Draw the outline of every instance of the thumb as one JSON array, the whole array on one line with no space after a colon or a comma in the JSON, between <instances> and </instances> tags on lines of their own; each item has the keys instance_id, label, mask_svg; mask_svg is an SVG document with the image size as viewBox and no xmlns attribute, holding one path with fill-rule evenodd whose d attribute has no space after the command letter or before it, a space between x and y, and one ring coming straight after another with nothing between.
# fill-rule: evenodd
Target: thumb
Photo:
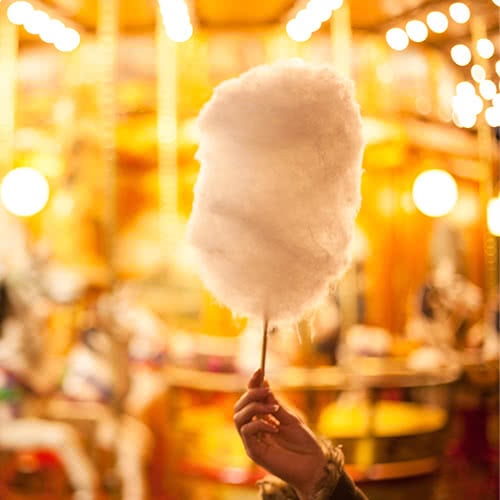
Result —
<instances>
[{"instance_id":1,"label":"thumb","mask_svg":"<svg viewBox=\"0 0 500 500\"><path fill-rule=\"evenodd\" d=\"M248 389L252 389L259 388L262 386L263 378L261 369L259 367L253 374L248 383Z\"/></svg>"}]
</instances>

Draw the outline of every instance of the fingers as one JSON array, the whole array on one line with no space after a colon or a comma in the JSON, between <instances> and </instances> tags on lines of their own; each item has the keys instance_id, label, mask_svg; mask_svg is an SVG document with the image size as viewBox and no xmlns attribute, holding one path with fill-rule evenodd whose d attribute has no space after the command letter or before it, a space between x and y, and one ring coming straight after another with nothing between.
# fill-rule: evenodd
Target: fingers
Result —
<instances>
[{"instance_id":1,"label":"fingers","mask_svg":"<svg viewBox=\"0 0 500 500\"><path fill-rule=\"evenodd\" d=\"M240 431L242 436L245 440L255 436L260 433L275 433L279 432L279 428L266 420L258 419L247 423L241 427Z\"/></svg>"},{"instance_id":2,"label":"fingers","mask_svg":"<svg viewBox=\"0 0 500 500\"><path fill-rule=\"evenodd\" d=\"M278 411L273 413L274 417L279 420L279 422L285 425L296 424L294 423L302 422L300 418L282 404L278 400L272 392L269 392L266 401L267 404L271 404L278 405L279 408Z\"/></svg>"},{"instance_id":3,"label":"fingers","mask_svg":"<svg viewBox=\"0 0 500 500\"><path fill-rule=\"evenodd\" d=\"M269 387L260 387L262 388L252 389L248 390L237 402L234 407L234 411L237 412L247 405L252 402L265 402L268 397L270 393Z\"/></svg>"},{"instance_id":4,"label":"fingers","mask_svg":"<svg viewBox=\"0 0 500 500\"><path fill-rule=\"evenodd\" d=\"M240 411L236 412L234 416L234 421L237 428L241 433L241 427L254 419L254 417L259 417L265 415L276 413L279 409L279 405L275 404L262 403L258 402L252 402L247 405L243 407Z\"/></svg>"},{"instance_id":5,"label":"fingers","mask_svg":"<svg viewBox=\"0 0 500 500\"><path fill-rule=\"evenodd\" d=\"M248 390L239 400L234 406L235 416L235 422L237 426L239 421L241 426L246 422L251 419L253 415L260 414L272 413L277 420L284 424L293 424L300 422L300 418L284 407L280 403L270 389L267 380L262 381L262 373L260 369L257 369L252 376L248 383ZM248 419L248 414L236 415L253 402L262 403L269 405L278 405L279 408L277 412L267 410L263 412L259 411L254 413ZM248 410L250 413L256 410Z\"/></svg>"},{"instance_id":6,"label":"fingers","mask_svg":"<svg viewBox=\"0 0 500 500\"><path fill-rule=\"evenodd\" d=\"M248 387L249 389L258 388L262 386L263 379L262 372L262 371L259 367L253 374L248 383Z\"/></svg>"}]
</instances>

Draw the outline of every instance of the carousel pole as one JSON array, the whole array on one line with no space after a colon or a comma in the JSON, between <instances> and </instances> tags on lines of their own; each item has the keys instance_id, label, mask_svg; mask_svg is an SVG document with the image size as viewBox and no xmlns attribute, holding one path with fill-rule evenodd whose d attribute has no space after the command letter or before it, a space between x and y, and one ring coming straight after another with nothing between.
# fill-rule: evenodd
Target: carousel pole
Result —
<instances>
[{"instance_id":1,"label":"carousel pole","mask_svg":"<svg viewBox=\"0 0 500 500\"><path fill-rule=\"evenodd\" d=\"M332 14L330 29L333 61L337 71L347 78L351 78L352 72L351 62L352 58L352 30L349 0L344 0L343 6ZM378 391L371 387L365 387L368 397L367 401L368 423L365 433L357 442L355 453L355 460L358 466L363 472L368 470L375 462L375 416L378 398ZM342 329L360 321L358 310L358 302L357 297L359 292L355 267L351 269L344 275L343 284L337 287L342 305Z\"/></svg>"},{"instance_id":2,"label":"carousel pole","mask_svg":"<svg viewBox=\"0 0 500 500\"><path fill-rule=\"evenodd\" d=\"M99 0L98 13L97 37L99 50L98 57L99 78L97 89L102 158L105 192L104 215L105 247L109 285L113 286L116 280L115 250L116 234L116 117L115 85L116 81L116 65L119 30L119 0Z\"/></svg>"},{"instance_id":3,"label":"carousel pole","mask_svg":"<svg viewBox=\"0 0 500 500\"><path fill-rule=\"evenodd\" d=\"M14 144L15 122L16 96L17 65L18 49L18 28L8 20L6 12L7 5L0 4L0 111L0 181L7 172L12 169L14 162Z\"/></svg>"},{"instance_id":4,"label":"carousel pole","mask_svg":"<svg viewBox=\"0 0 500 500\"><path fill-rule=\"evenodd\" d=\"M333 62L337 71L347 78L351 78L351 60L352 36L351 13L349 0L344 0L343 4L340 9L334 11L330 21L330 31Z\"/></svg>"},{"instance_id":5,"label":"carousel pole","mask_svg":"<svg viewBox=\"0 0 500 500\"><path fill-rule=\"evenodd\" d=\"M345 0L341 8L333 12L330 22L330 34L332 61L335 68L340 74L347 78L351 78L351 74L352 70L351 65L352 34L351 15L349 0ZM358 321L357 304L356 270L351 268L344 276L341 284L336 287L342 306L342 326L343 330Z\"/></svg>"},{"instance_id":6,"label":"carousel pole","mask_svg":"<svg viewBox=\"0 0 500 500\"><path fill-rule=\"evenodd\" d=\"M167 37L162 16L158 5L156 17L157 73L157 117L158 151L159 201L159 214L160 224L159 228L160 244L164 258L168 257L175 245L175 226L177 222L178 189L177 154L177 48L176 43Z\"/></svg>"},{"instance_id":7,"label":"carousel pole","mask_svg":"<svg viewBox=\"0 0 500 500\"><path fill-rule=\"evenodd\" d=\"M492 130L486 122L484 115L479 115L477 129L478 137L477 144L481 169L480 196L484 225L484 256L485 260L484 281L487 296L495 291L498 285L498 275L499 271L496 239L488 230L486 220L487 207L490 199L495 196L494 190L495 186L493 151L494 144L493 139ZM472 46L476 46L477 40L483 38L487 38L487 30L485 17L479 16L474 16L471 23ZM473 51L473 62L476 64L482 64L476 50Z\"/></svg>"}]
</instances>

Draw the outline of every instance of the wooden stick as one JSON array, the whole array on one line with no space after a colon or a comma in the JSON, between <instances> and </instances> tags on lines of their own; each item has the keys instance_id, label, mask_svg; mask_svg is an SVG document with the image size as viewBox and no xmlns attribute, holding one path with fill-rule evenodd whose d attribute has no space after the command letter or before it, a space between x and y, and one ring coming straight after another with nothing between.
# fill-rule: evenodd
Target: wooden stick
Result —
<instances>
[{"instance_id":1,"label":"wooden stick","mask_svg":"<svg viewBox=\"0 0 500 500\"><path fill-rule=\"evenodd\" d=\"M263 385L265 377L265 366L266 362L267 344L268 322L268 321L267 317L264 317L263 324L263 336L262 345L261 360L261 364L260 369L261 367L262 378L261 385Z\"/></svg>"}]
</instances>

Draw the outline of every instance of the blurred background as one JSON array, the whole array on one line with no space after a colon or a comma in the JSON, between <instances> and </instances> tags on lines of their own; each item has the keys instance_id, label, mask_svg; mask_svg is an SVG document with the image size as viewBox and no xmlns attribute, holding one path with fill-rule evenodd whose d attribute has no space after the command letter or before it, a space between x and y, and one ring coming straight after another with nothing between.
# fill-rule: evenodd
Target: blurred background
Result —
<instances>
[{"instance_id":1,"label":"blurred background","mask_svg":"<svg viewBox=\"0 0 500 500\"><path fill-rule=\"evenodd\" d=\"M293 57L316 63L328 63L355 81L366 137L362 208L358 218L352 266L321 308L290 331L273 330L269 343L269 379L284 400L299 408L315 431L344 446L348 471L372 499L498 499L498 410L500 186L499 182L500 72L499 0L438 1L434 0L256 0L248 3L217 0L0 0L0 499L244 500L256 497L255 481L265 474L247 458L232 423L232 407L259 361L261 325L234 316L216 303L197 278L184 235L199 166L194 158L198 140L196 117L217 84L256 65Z\"/></svg>"}]
</instances>

